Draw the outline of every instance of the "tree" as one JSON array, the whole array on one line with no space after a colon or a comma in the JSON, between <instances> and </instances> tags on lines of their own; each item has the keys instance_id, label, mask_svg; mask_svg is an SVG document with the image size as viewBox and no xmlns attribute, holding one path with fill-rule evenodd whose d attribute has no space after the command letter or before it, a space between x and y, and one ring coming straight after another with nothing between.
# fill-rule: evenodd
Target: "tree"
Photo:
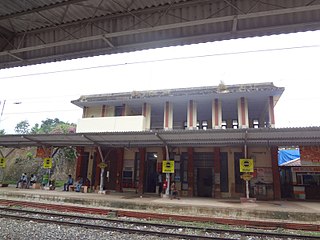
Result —
<instances>
[{"instance_id":1,"label":"tree","mask_svg":"<svg viewBox=\"0 0 320 240\"><path fill-rule=\"evenodd\" d=\"M0 129L0 135L5 135L6 134L4 129Z\"/></svg>"},{"instance_id":2,"label":"tree","mask_svg":"<svg viewBox=\"0 0 320 240\"><path fill-rule=\"evenodd\" d=\"M28 121L26 120L20 122L16 125L15 130L16 133L24 134L28 134L30 132L29 127L30 125Z\"/></svg>"}]
</instances>

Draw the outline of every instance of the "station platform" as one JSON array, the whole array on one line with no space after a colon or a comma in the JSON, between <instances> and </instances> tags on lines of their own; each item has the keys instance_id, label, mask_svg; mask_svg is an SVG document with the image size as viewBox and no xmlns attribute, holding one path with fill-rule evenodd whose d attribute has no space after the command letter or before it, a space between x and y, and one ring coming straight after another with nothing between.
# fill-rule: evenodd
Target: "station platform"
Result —
<instances>
[{"instance_id":1,"label":"station platform","mask_svg":"<svg viewBox=\"0 0 320 240\"><path fill-rule=\"evenodd\" d=\"M320 231L320 202L298 201L260 201L245 203L241 202L240 199L213 199L211 198L183 197L179 199L172 199L165 197L160 197L155 194L148 194L140 195L134 192L125 192L121 193L115 192L111 192L106 194L92 193L66 192L59 188L52 190L30 189L20 189L10 185L9 186L0 188L0 199L9 200L16 200L32 202L51 203L66 205L73 205L105 209L136 211L161 214L170 214L190 216L197 216L214 218L251 220L256 221L276 222L299 223L316 225Z\"/></svg>"}]
</instances>

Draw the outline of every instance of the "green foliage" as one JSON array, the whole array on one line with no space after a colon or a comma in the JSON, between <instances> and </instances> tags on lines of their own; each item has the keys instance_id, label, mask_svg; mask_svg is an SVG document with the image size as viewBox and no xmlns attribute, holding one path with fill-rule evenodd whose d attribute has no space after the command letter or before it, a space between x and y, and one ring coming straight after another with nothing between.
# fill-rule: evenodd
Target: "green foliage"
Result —
<instances>
[{"instance_id":1,"label":"green foliage","mask_svg":"<svg viewBox=\"0 0 320 240\"><path fill-rule=\"evenodd\" d=\"M27 134L31 131L29 129L30 125L28 121L26 120L19 122L16 126L14 131L17 133L22 134Z\"/></svg>"},{"instance_id":2,"label":"green foliage","mask_svg":"<svg viewBox=\"0 0 320 240\"><path fill-rule=\"evenodd\" d=\"M34 126L33 128L32 126L30 133L33 134L37 134L40 130L39 124L37 122Z\"/></svg>"},{"instance_id":3,"label":"green foliage","mask_svg":"<svg viewBox=\"0 0 320 240\"><path fill-rule=\"evenodd\" d=\"M15 132L18 133L25 134L29 133L34 134L63 134L74 133L76 128L76 124L64 122L59 120L58 118L52 119L47 118L47 119L42 121L41 125L40 126L37 122L29 131L29 124L27 120L21 122L17 124L15 128Z\"/></svg>"},{"instance_id":4,"label":"green foliage","mask_svg":"<svg viewBox=\"0 0 320 240\"><path fill-rule=\"evenodd\" d=\"M27 152L26 156L27 160L31 160L35 157L33 157L33 153L31 152Z\"/></svg>"},{"instance_id":5,"label":"green foliage","mask_svg":"<svg viewBox=\"0 0 320 240\"><path fill-rule=\"evenodd\" d=\"M0 135L5 135L6 134L4 129L0 129Z\"/></svg>"}]
</instances>

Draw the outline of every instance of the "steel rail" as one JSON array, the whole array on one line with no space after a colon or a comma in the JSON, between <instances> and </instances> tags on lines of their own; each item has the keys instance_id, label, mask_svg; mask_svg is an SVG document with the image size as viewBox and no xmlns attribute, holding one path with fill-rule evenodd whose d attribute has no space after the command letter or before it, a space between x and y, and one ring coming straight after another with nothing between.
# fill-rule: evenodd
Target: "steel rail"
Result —
<instances>
[{"instance_id":1,"label":"steel rail","mask_svg":"<svg viewBox=\"0 0 320 240\"><path fill-rule=\"evenodd\" d=\"M237 230L233 229L227 230L218 228L204 227L200 227L180 225L152 223L143 221L124 220L116 219L104 218L84 216L75 215L50 212L43 212L34 210L18 209L14 209L10 208L0 207L0 211L16 212L21 213L35 214L51 216L57 217L74 218L78 220L83 220L104 221L117 223L138 225L151 226L162 228L177 228L188 229L192 230L216 233L223 234L227 233L230 234L238 234L242 236L252 236L267 237L265 236L272 237L278 237L286 239L319 239L319 236L303 235L281 233L265 232L241 230ZM225 239L223 238L216 238L219 239ZM210 239L214 239L211 236ZM190 236L189 234L185 236Z\"/></svg>"},{"instance_id":2,"label":"steel rail","mask_svg":"<svg viewBox=\"0 0 320 240\"><path fill-rule=\"evenodd\" d=\"M45 219L37 217L33 217L17 215L6 214L0 213L0 218L8 218L18 220L29 221L31 220L35 222L54 224L60 225L64 225L74 227L81 227L89 229L94 229L108 231L112 231L124 233L124 232L134 234L141 234L157 236L166 237L172 237L190 239L208 239L227 240L231 240L235 238L229 238L208 236L185 234L180 233L160 232L156 232L156 231L136 229L119 227L106 226L94 224L83 223L68 221L61 220ZM69 216L64 216L67 217Z\"/></svg>"},{"instance_id":3,"label":"steel rail","mask_svg":"<svg viewBox=\"0 0 320 240\"><path fill-rule=\"evenodd\" d=\"M305 223L285 222L281 222L254 220L220 218L197 216L180 215L168 214L161 214L150 212L144 212L132 211L124 209L110 209L100 208L86 207L74 205L59 205L51 203L28 202L19 200L8 200L0 199L0 205L9 206L20 206L25 208L46 209L51 209L52 211L65 212L74 212L88 214L107 215L111 212L116 212L116 217L126 217L138 219L142 219L167 220L169 219L177 221L188 222L208 222L225 225L249 226L263 229L268 228L276 229L278 228L299 230L310 231L320 231L320 225L315 223Z\"/></svg>"}]
</instances>

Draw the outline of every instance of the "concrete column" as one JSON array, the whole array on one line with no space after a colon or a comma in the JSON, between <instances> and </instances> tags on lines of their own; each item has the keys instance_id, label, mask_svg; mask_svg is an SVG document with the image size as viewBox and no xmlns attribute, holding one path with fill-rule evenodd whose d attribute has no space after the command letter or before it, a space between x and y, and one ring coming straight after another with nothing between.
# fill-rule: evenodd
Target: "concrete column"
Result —
<instances>
[{"instance_id":1,"label":"concrete column","mask_svg":"<svg viewBox=\"0 0 320 240\"><path fill-rule=\"evenodd\" d=\"M274 200L281 200L281 189L280 178L280 174L278 164L278 147L271 147L271 160L272 166L273 180L273 184Z\"/></svg>"},{"instance_id":2,"label":"concrete column","mask_svg":"<svg viewBox=\"0 0 320 240\"><path fill-rule=\"evenodd\" d=\"M97 153L96 156L96 167L95 171L96 169L95 178L95 184L94 182L95 189L99 189L97 188L100 184L100 182L101 168L99 166L99 165L102 161L100 154L98 154L98 148L95 148L95 152Z\"/></svg>"},{"instance_id":3,"label":"concrete column","mask_svg":"<svg viewBox=\"0 0 320 240\"><path fill-rule=\"evenodd\" d=\"M127 105L125 104L121 105L123 106L122 111L121 117L122 116L127 116Z\"/></svg>"},{"instance_id":4,"label":"concrete column","mask_svg":"<svg viewBox=\"0 0 320 240\"><path fill-rule=\"evenodd\" d=\"M268 104L269 120L270 126L271 128L275 128L275 123L274 108L274 100L272 95L271 97L270 95Z\"/></svg>"},{"instance_id":5,"label":"concrete column","mask_svg":"<svg viewBox=\"0 0 320 240\"><path fill-rule=\"evenodd\" d=\"M116 185L115 189L117 192L121 192L123 191L122 186L122 176L124 160L124 149L122 148L118 148L116 149L117 163L116 181Z\"/></svg>"},{"instance_id":6,"label":"concrete column","mask_svg":"<svg viewBox=\"0 0 320 240\"><path fill-rule=\"evenodd\" d=\"M165 101L164 108L164 130L168 130L173 129L173 105L172 103L167 101L166 103Z\"/></svg>"},{"instance_id":7,"label":"concrete column","mask_svg":"<svg viewBox=\"0 0 320 240\"><path fill-rule=\"evenodd\" d=\"M86 118L87 116L87 111L88 107L85 106L83 107L82 118Z\"/></svg>"},{"instance_id":8,"label":"concrete column","mask_svg":"<svg viewBox=\"0 0 320 240\"><path fill-rule=\"evenodd\" d=\"M242 97L238 100L238 124L239 128L248 128L249 126L248 109L248 103L246 98Z\"/></svg>"},{"instance_id":9,"label":"concrete column","mask_svg":"<svg viewBox=\"0 0 320 240\"><path fill-rule=\"evenodd\" d=\"M139 174L138 192L139 194L143 194L144 190L144 185L145 169L145 163L146 153L146 149L144 148L139 148L140 157Z\"/></svg>"},{"instance_id":10,"label":"concrete column","mask_svg":"<svg viewBox=\"0 0 320 240\"><path fill-rule=\"evenodd\" d=\"M214 176L215 181L214 184L214 196L215 198L219 198L221 197L220 180L221 169L220 160L220 149L219 147L215 147L214 150Z\"/></svg>"},{"instance_id":11,"label":"concrete column","mask_svg":"<svg viewBox=\"0 0 320 240\"><path fill-rule=\"evenodd\" d=\"M190 129L196 129L197 119L197 106L195 101L194 100L190 100L188 103L187 120L187 128Z\"/></svg>"},{"instance_id":12,"label":"concrete column","mask_svg":"<svg viewBox=\"0 0 320 240\"><path fill-rule=\"evenodd\" d=\"M102 105L101 113L101 117L105 117L106 116L106 112L107 106L106 105Z\"/></svg>"},{"instance_id":13,"label":"concrete column","mask_svg":"<svg viewBox=\"0 0 320 240\"><path fill-rule=\"evenodd\" d=\"M190 147L188 149L188 173L187 177L188 181L188 195L189 197L193 197L194 187L194 164L193 153L193 149L194 148Z\"/></svg>"},{"instance_id":14,"label":"concrete column","mask_svg":"<svg viewBox=\"0 0 320 240\"><path fill-rule=\"evenodd\" d=\"M81 175L81 168L83 159L84 151L84 147L78 147L76 148L78 155L76 163L76 176L74 176L74 180L75 179L80 175Z\"/></svg>"},{"instance_id":15,"label":"concrete column","mask_svg":"<svg viewBox=\"0 0 320 240\"><path fill-rule=\"evenodd\" d=\"M151 124L151 105L148 103L144 103L142 109L142 114L145 118L145 130L150 130Z\"/></svg>"},{"instance_id":16,"label":"concrete column","mask_svg":"<svg viewBox=\"0 0 320 240\"><path fill-rule=\"evenodd\" d=\"M214 99L212 102L212 129L219 129L221 128L222 120L222 113L221 100L217 99Z\"/></svg>"}]
</instances>

